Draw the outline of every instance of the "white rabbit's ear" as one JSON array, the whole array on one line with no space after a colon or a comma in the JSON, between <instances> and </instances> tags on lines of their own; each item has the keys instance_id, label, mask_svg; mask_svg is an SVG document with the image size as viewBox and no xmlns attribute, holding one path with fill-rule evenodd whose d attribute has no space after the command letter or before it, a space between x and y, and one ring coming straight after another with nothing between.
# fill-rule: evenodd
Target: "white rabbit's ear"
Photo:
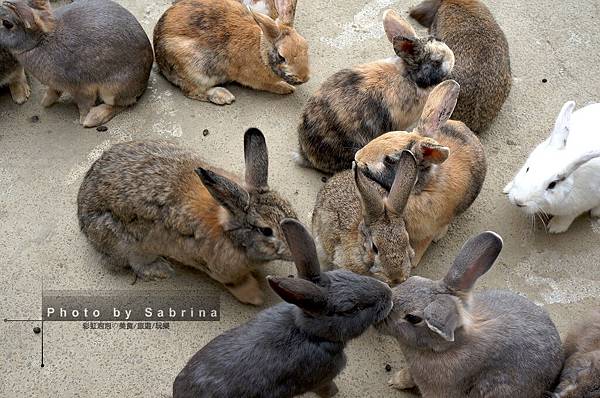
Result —
<instances>
[{"instance_id":1,"label":"white rabbit's ear","mask_svg":"<svg viewBox=\"0 0 600 398\"><path fill-rule=\"evenodd\" d=\"M567 140L570 126L571 116L575 107L575 101L567 101L563 106L555 122L555 126L551 135L549 145L554 148L561 149L565 147Z\"/></svg>"}]
</instances>

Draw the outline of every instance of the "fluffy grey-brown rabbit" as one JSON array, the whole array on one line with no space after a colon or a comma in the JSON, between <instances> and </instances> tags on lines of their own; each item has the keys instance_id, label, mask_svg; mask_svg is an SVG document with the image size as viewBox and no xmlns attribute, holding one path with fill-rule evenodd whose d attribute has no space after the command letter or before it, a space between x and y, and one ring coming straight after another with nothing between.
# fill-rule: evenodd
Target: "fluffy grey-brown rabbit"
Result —
<instances>
[{"instance_id":1,"label":"fluffy grey-brown rabbit","mask_svg":"<svg viewBox=\"0 0 600 398\"><path fill-rule=\"evenodd\" d=\"M251 272L254 266L278 259L291 260L279 223L284 218L295 218L296 214L289 203L268 186L268 157L266 143L262 133L254 128L247 131L244 138L244 150L246 166L245 181L209 165L195 153L169 142L157 141L136 141L117 144L105 152L92 166L83 180L78 197L78 215L81 229L95 248L106 255L117 265L128 266L139 276L147 278L167 277L172 270L168 259L202 270L222 284L241 302L259 305L263 303L263 293Z\"/></svg>"},{"instance_id":2,"label":"fluffy grey-brown rabbit","mask_svg":"<svg viewBox=\"0 0 600 398\"><path fill-rule=\"evenodd\" d=\"M559 385L554 392L547 395L548 397L557 398L600 398L600 309L594 309L572 327L565 340L564 345L566 360L561 376Z\"/></svg>"},{"instance_id":3,"label":"fluffy grey-brown rabbit","mask_svg":"<svg viewBox=\"0 0 600 398\"><path fill-rule=\"evenodd\" d=\"M146 89L153 61L152 48L148 38L140 24L130 12L115 2L108 0L79 0L52 10L48 0L9 0L0 5L0 45L9 50L21 64L27 72L48 87L41 104L46 108L57 102L63 92L69 93L78 106L81 124L86 127L97 126L106 122L125 107L133 105ZM97 105L99 99L102 103Z\"/></svg>"},{"instance_id":4,"label":"fluffy grey-brown rabbit","mask_svg":"<svg viewBox=\"0 0 600 398\"><path fill-rule=\"evenodd\" d=\"M13 101L18 104L22 104L27 101L31 92L24 69L10 52L0 46L0 87L8 85ZM5 22L2 23L4 27Z\"/></svg>"},{"instance_id":5,"label":"fluffy grey-brown rabbit","mask_svg":"<svg viewBox=\"0 0 600 398\"><path fill-rule=\"evenodd\" d=\"M394 303L392 312L382 323L376 325L381 331L397 338L408 366L399 372L389 381L392 386L399 389L418 387L425 398L527 398L541 397L544 392L553 387L562 368L563 358L560 336L547 312L523 296L509 291L489 290L472 294L471 290L478 279L490 269L502 249L502 239L494 232L485 232L468 240L462 248L446 276L438 282L415 275L393 289Z\"/></svg>"},{"instance_id":6,"label":"fluffy grey-brown rabbit","mask_svg":"<svg viewBox=\"0 0 600 398\"><path fill-rule=\"evenodd\" d=\"M411 262L414 252L410 244L404 218L404 211L417 178L417 162L411 151L403 151L399 156L394 181L388 194L380 185L368 178L360 168L354 165L352 170L343 171L333 176L319 192L313 213L313 232L321 261L324 265L347 269L359 274L373 276L391 285L395 285L407 279L410 274Z\"/></svg>"},{"instance_id":7,"label":"fluffy grey-brown rabbit","mask_svg":"<svg viewBox=\"0 0 600 398\"><path fill-rule=\"evenodd\" d=\"M455 54L455 65L449 78L456 80L461 86L460 96L452 118L463 122L474 132L479 133L487 129L498 114L509 94L512 83L509 48L505 35L489 10L481 0L426 0L410 10L410 16L429 29L430 33L447 44Z\"/></svg>"},{"instance_id":8,"label":"fluffy grey-brown rabbit","mask_svg":"<svg viewBox=\"0 0 600 398\"><path fill-rule=\"evenodd\" d=\"M298 130L299 149L295 157L299 164L329 173L333 173L350 168L356 152L374 138L389 131L405 130L419 118L429 94L433 88L447 77L454 65L454 55L446 44L432 37L418 37L410 24L393 10L387 10L383 17L383 25L388 39L392 44L396 56L349 68L340 70L326 80L310 99L305 107Z\"/></svg>"}]
</instances>

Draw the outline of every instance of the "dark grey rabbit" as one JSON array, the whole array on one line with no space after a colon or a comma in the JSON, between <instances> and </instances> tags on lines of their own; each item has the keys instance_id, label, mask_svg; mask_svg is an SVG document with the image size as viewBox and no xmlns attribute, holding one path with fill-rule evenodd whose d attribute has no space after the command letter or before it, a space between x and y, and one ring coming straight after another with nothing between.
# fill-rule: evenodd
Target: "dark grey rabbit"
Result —
<instances>
[{"instance_id":1,"label":"dark grey rabbit","mask_svg":"<svg viewBox=\"0 0 600 398\"><path fill-rule=\"evenodd\" d=\"M27 101L30 95L30 89L25 72L23 68L10 52L0 46L0 87L8 85L13 101L18 104L22 104Z\"/></svg>"},{"instance_id":2,"label":"dark grey rabbit","mask_svg":"<svg viewBox=\"0 0 600 398\"><path fill-rule=\"evenodd\" d=\"M345 367L346 361L344 350L346 343L362 334L375 322L381 321L390 311L392 304L391 289L384 284L370 277L360 276L345 270L339 270L321 273L313 240L307 230L298 221L287 219L282 222L282 227L298 271L299 278L279 277L267 277L271 288L286 301L261 312L254 319L215 338L194 355L177 377L173 386L173 398L209 397L214 398L250 397L257 398L288 398L311 391L322 397L331 397L337 393L337 388L333 380Z\"/></svg>"},{"instance_id":3,"label":"dark grey rabbit","mask_svg":"<svg viewBox=\"0 0 600 398\"><path fill-rule=\"evenodd\" d=\"M148 37L134 16L120 5L109 0L79 0L52 10L48 0L5 0L0 7L0 45L10 51L26 70L48 88L42 102L43 106L48 107L54 104L64 92L70 93L79 108L80 123L86 127L92 127L105 123L125 107L133 105L145 90L153 62L153 52ZM99 99L102 103L97 105Z\"/></svg>"},{"instance_id":4,"label":"dark grey rabbit","mask_svg":"<svg viewBox=\"0 0 600 398\"><path fill-rule=\"evenodd\" d=\"M418 387L424 397L433 398L491 397L498 398L537 398L554 385L561 370L563 357L559 334L546 311L520 295L507 291L490 290L474 294L470 293L477 279L489 270L502 249L502 239L493 232L485 232L466 241L444 280L434 281L420 277L412 277L393 289L394 309L385 320L376 326L382 332L396 337L404 354L408 367L398 372L390 381L391 386L400 389Z\"/></svg>"}]
</instances>

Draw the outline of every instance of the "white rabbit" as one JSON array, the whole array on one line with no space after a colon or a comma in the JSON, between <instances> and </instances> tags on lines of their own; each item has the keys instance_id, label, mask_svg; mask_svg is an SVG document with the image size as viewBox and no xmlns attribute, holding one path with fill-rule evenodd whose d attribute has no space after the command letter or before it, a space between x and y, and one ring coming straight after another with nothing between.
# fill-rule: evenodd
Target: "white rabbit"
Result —
<instances>
[{"instance_id":1,"label":"white rabbit","mask_svg":"<svg viewBox=\"0 0 600 398\"><path fill-rule=\"evenodd\" d=\"M504 189L511 203L519 207L528 214L542 213L553 216L548 225L548 232L553 233L565 232L579 215L590 210L593 217L600 217L600 103L591 104L574 112L575 101L565 103L555 123L554 129L549 138L536 147L515 177Z\"/></svg>"}]
</instances>

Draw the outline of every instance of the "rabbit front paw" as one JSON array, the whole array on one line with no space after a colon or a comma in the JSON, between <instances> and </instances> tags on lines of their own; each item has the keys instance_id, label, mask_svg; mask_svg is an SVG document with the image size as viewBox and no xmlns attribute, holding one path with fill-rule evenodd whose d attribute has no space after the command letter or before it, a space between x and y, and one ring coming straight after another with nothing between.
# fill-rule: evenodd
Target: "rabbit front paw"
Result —
<instances>
[{"instance_id":1,"label":"rabbit front paw","mask_svg":"<svg viewBox=\"0 0 600 398\"><path fill-rule=\"evenodd\" d=\"M389 386L396 389L401 390L413 389L416 385L412 378L408 369L406 368L402 368L396 373L394 375L388 382Z\"/></svg>"},{"instance_id":2,"label":"rabbit front paw","mask_svg":"<svg viewBox=\"0 0 600 398\"><path fill-rule=\"evenodd\" d=\"M150 281L160 279L165 279L170 277L174 272L174 270L169 262L162 258L159 258L154 261L149 263L135 262L131 262L131 267L139 278Z\"/></svg>"},{"instance_id":3,"label":"rabbit front paw","mask_svg":"<svg viewBox=\"0 0 600 398\"><path fill-rule=\"evenodd\" d=\"M13 100L16 104L20 105L24 103L29 99L31 92L30 87L26 80L10 84L9 88Z\"/></svg>"},{"instance_id":4,"label":"rabbit front paw","mask_svg":"<svg viewBox=\"0 0 600 398\"><path fill-rule=\"evenodd\" d=\"M213 87L207 91L207 95L210 102L219 105L229 105L235 101L235 97L230 91L223 87Z\"/></svg>"},{"instance_id":5,"label":"rabbit front paw","mask_svg":"<svg viewBox=\"0 0 600 398\"><path fill-rule=\"evenodd\" d=\"M226 283L225 286L231 293L235 297L242 303L250 304L258 306L262 305L264 302L264 295L259 285L257 280L252 276L248 275L243 281L235 284L231 283Z\"/></svg>"},{"instance_id":6,"label":"rabbit front paw","mask_svg":"<svg viewBox=\"0 0 600 398\"><path fill-rule=\"evenodd\" d=\"M570 216L553 216L553 217L548 224L548 232L555 234L561 233L567 231L570 226L576 217Z\"/></svg>"}]
</instances>

